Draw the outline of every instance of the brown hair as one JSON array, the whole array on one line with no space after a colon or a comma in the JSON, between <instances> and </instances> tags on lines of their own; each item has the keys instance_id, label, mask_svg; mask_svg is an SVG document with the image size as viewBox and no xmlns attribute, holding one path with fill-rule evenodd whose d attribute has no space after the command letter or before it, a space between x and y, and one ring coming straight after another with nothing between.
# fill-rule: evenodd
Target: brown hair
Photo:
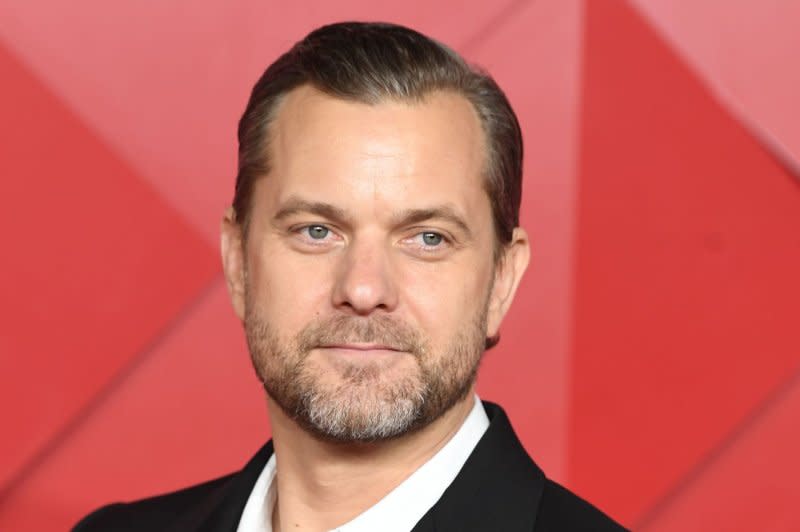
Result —
<instances>
[{"instance_id":1,"label":"brown hair","mask_svg":"<svg viewBox=\"0 0 800 532\"><path fill-rule=\"evenodd\" d=\"M497 241L496 251L511 241L513 230L519 223L523 145L518 121L504 93L488 74L468 64L451 49L413 30L393 24L345 22L325 26L313 31L270 65L255 85L238 129L238 170L233 205L238 222L247 233L252 190L255 180L269 172L268 148L268 128L283 97L294 88L307 84L326 94L343 99L375 104L387 99L419 101L434 90L450 90L466 97L474 106L486 137L487 148L486 189L491 204Z\"/></svg>"}]
</instances>

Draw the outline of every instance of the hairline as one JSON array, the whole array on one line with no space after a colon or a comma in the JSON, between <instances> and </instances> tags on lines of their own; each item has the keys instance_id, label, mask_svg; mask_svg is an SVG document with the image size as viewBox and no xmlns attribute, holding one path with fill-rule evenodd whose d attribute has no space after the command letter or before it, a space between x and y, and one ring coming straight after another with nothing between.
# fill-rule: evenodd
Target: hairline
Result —
<instances>
[{"instance_id":1,"label":"hairline","mask_svg":"<svg viewBox=\"0 0 800 532\"><path fill-rule=\"evenodd\" d=\"M260 125L263 129L263 142L261 148L261 156L266 167L264 172L253 176L250 184L251 190L245 209L246 213L235 213L235 221L242 229L242 244L246 243L251 218L253 197L252 191L257 181L268 177L272 169L270 164L273 159L270 147L272 146L274 125L285 102L289 95L303 88L308 87L322 94L341 101L358 103L370 106L376 106L387 103L401 103L413 105L424 104L428 98L436 94L453 94L460 97L468 103L475 119L478 123L483 137L483 151L481 175L483 190L489 201L492 212L493 256L495 264L498 265L504 254L504 249L511 243L502 241L498 234L494 213L490 184L492 177L494 153L491 136L475 102L468 96L465 90L452 86L434 87L416 94L407 96L389 93L377 94L373 93L348 96L326 88L310 79L308 79L276 95Z\"/></svg>"}]
</instances>

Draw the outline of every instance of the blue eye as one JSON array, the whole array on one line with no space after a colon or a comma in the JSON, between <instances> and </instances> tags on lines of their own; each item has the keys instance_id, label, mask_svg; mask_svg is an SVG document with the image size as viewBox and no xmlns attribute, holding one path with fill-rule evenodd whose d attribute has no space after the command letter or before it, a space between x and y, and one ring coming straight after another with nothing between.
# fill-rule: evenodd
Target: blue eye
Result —
<instances>
[{"instance_id":1,"label":"blue eye","mask_svg":"<svg viewBox=\"0 0 800 532\"><path fill-rule=\"evenodd\" d=\"M427 246L432 246L434 247L439 245L443 242L444 238L442 235L434 232L425 232L421 234L423 243Z\"/></svg>"},{"instance_id":2,"label":"blue eye","mask_svg":"<svg viewBox=\"0 0 800 532\"><path fill-rule=\"evenodd\" d=\"M321 240L326 238L331 231L326 227L321 225L312 225L305 228L310 238L316 240Z\"/></svg>"}]
</instances>

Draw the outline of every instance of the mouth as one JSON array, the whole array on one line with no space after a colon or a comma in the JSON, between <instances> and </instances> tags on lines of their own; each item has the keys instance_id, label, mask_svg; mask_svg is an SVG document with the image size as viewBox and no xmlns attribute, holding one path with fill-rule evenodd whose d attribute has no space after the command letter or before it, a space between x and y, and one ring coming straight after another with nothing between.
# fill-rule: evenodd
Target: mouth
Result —
<instances>
[{"instance_id":1,"label":"mouth","mask_svg":"<svg viewBox=\"0 0 800 532\"><path fill-rule=\"evenodd\" d=\"M401 350L389 345L376 343L343 343L339 344L320 345L320 348L331 349L338 349L358 351L370 351L374 350L397 351Z\"/></svg>"},{"instance_id":2,"label":"mouth","mask_svg":"<svg viewBox=\"0 0 800 532\"><path fill-rule=\"evenodd\" d=\"M342 343L336 344L322 345L318 347L322 351L335 356L340 356L353 359L363 359L382 358L396 356L400 354L405 354L406 352L393 346L379 343Z\"/></svg>"}]
</instances>

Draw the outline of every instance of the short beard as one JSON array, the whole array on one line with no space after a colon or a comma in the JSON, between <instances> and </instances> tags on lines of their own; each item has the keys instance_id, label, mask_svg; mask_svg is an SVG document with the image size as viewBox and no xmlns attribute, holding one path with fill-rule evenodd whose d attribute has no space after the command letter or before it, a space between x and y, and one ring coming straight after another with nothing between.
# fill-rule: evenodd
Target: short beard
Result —
<instances>
[{"instance_id":1,"label":"short beard","mask_svg":"<svg viewBox=\"0 0 800 532\"><path fill-rule=\"evenodd\" d=\"M245 321L245 331L254 367L268 394L287 415L314 436L325 441L343 443L364 443L388 440L418 430L436 420L467 395L473 386L484 349L487 305L483 305L479 313L452 340L444 352L436 356L417 332L403 322L386 315L378 315L367 318L340 315L308 325L290 341L283 341L248 303ZM306 362L313 348L353 342L378 343L412 354L415 361L414 369L388 382L381 379L381 364L343 364L339 368L339 382L335 385L323 385L316 370Z\"/></svg>"}]
</instances>

